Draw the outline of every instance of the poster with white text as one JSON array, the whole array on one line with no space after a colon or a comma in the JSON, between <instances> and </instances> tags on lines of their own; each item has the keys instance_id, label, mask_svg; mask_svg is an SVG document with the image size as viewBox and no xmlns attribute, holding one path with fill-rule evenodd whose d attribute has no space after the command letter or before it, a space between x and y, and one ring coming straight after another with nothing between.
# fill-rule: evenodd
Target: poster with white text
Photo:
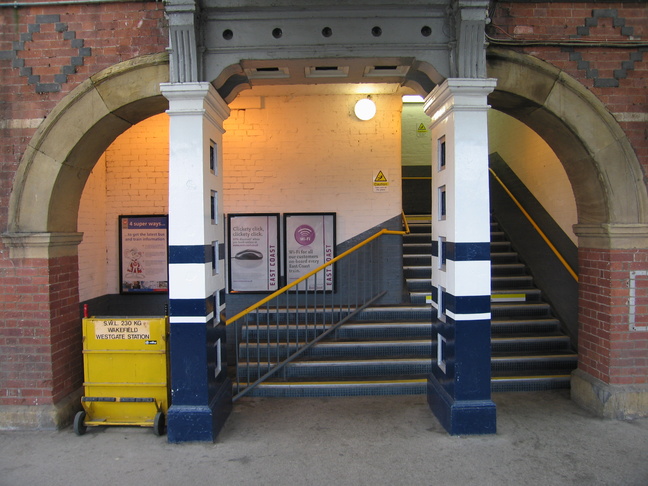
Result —
<instances>
[{"instance_id":1,"label":"poster with white text","mask_svg":"<svg viewBox=\"0 0 648 486\"><path fill-rule=\"evenodd\" d=\"M278 236L279 214L233 214L228 216L229 225L229 292L272 292L278 289L279 281L279 245Z\"/></svg>"},{"instance_id":2,"label":"poster with white text","mask_svg":"<svg viewBox=\"0 0 648 486\"><path fill-rule=\"evenodd\" d=\"M284 215L285 253L285 272L287 285L291 283L335 258L335 213L293 213ZM297 290L315 290L334 291L334 267L330 265L297 285Z\"/></svg>"},{"instance_id":3,"label":"poster with white text","mask_svg":"<svg viewBox=\"0 0 648 486\"><path fill-rule=\"evenodd\" d=\"M154 215L150 216L120 216L120 293L152 293L168 291L168 218L164 215Z\"/></svg>"}]
</instances>

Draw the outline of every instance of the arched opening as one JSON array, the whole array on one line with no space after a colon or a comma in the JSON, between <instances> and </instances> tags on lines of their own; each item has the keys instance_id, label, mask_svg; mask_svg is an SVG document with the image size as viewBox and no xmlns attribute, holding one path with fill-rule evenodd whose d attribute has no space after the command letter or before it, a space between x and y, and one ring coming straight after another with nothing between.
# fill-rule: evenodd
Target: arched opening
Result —
<instances>
[{"instance_id":1,"label":"arched opening","mask_svg":"<svg viewBox=\"0 0 648 486\"><path fill-rule=\"evenodd\" d=\"M646 223L648 198L641 167L627 138L614 118L594 95L567 74L548 64L531 57L500 49L490 49L488 53L488 75L498 80L497 87L488 99L492 107L518 119L535 131L549 144L563 164L572 185L578 209L579 225L602 224Z\"/></svg>"}]
</instances>

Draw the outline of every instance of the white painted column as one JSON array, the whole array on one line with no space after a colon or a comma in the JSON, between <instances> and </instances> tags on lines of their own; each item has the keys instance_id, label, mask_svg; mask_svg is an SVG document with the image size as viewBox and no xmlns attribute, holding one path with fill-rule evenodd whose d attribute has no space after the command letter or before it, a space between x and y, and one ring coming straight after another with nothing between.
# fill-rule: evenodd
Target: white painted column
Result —
<instances>
[{"instance_id":1,"label":"white painted column","mask_svg":"<svg viewBox=\"0 0 648 486\"><path fill-rule=\"evenodd\" d=\"M437 312L436 330L438 341L436 362L428 384L428 400L432 409L445 427L453 434L495 433L495 407L490 398L490 306L491 284L490 259L490 221L487 120L487 95L495 88L496 80L451 78L435 88L426 99L425 110L432 120L430 128L433 148L432 167L432 213L433 267L432 271L433 305Z\"/></svg>"},{"instance_id":2,"label":"white painted column","mask_svg":"<svg viewBox=\"0 0 648 486\"><path fill-rule=\"evenodd\" d=\"M219 317L225 306L225 224L222 211L222 148L223 122L229 115L229 109L210 83L178 83L161 85L162 93L169 101L170 130L169 193L169 297L172 405L168 417L168 437L171 442L194 441L213 441L231 407L231 385L227 376L224 356L225 344L225 331Z\"/></svg>"}]
</instances>

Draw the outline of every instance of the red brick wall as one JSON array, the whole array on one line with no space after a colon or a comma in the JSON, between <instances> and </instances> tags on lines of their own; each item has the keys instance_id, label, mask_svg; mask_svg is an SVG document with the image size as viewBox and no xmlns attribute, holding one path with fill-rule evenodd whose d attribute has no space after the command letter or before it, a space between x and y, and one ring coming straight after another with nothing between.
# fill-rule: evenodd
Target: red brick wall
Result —
<instances>
[{"instance_id":1,"label":"red brick wall","mask_svg":"<svg viewBox=\"0 0 648 486\"><path fill-rule=\"evenodd\" d=\"M634 312L635 326L648 327L648 277L637 277L635 282L637 288L634 310L629 306L630 292L629 287L631 271L648 271L648 251L579 249L580 267L579 277L580 299L579 360L579 368L594 377L611 384L648 384L648 331L630 330L630 315Z\"/></svg>"},{"instance_id":2,"label":"red brick wall","mask_svg":"<svg viewBox=\"0 0 648 486\"><path fill-rule=\"evenodd\" d=\"M58 7L0 8L0 182L0 233L7 230L9 201L16 170L27 145L38 125L38 120L45 118L61 99L90 76L117 63L142 55L163 52L169 43L162 2L141 2ZM76 257L55 258L50 260L34 259L10 260L8 250L0 242L0 405L25 405L54 403L82 386L81 330L78 305L78 266Z\"/></svg>"},{"instance_id":3,"label":"red brick wall","mask_svg":"<svg viewBox=\"0 0 648 486\"><path fill-rule=\"evenodd\" d=\"M117 63L143 55L163 52L169 43L162 2L144 2L140 3L116 3L58 7L0 8L0 113L0 121L44 119L65 95L90 76ZM15 171L27 144L36 128L16 129L0 125L0 136L3 140L0 149L0 228L6 228L6 209ZM54 78L63 70L69 73L64 80ZM39 86L47 89L39 93ZM35 76L40 76L39 82L35 82Z\"/></svg>"},{"instance_id":4,"label":"red brick wall","mask_svg":"<svg viewBox=\"0 0 648 486\"><path fill-rule=\"evenodd\" d=\"M13 405L45 404L55 402L79 388L82 383L81 330L78 307L78 268L76 256L49 259L27 259L8 261L3 258L0 269L0 340L0 404Z\"/></svg>"}]
</instances>

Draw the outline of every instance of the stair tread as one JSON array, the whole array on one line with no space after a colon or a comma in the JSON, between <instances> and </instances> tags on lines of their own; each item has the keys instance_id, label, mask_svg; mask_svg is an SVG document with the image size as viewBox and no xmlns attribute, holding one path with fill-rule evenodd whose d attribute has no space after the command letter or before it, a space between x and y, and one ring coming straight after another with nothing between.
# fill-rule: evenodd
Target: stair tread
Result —
<instances>
[{"instance_id":1,"label":"stair tread","mask_svg":"<svg viewBox=\"0 0 648 486\"><path fill-rule=\"evenodd\" d=\"M287 386L314 386L364 384L368 385L373 384L392 384L415 383L427 383L427 375L411 375L413 376L401 377L386 376L384 377L377 376L367 377L367 379L362 379L362 377L349 377L349 379L335 379L333 380L328 377L312 377L296 379L284 378L270 379L258 385L258 387ZM542 380L559 378L564 379L569 379L572 375L568 373L557 373L536 373L530 374L526 373L497 376L491 376L491 381L518 380ZM240 385L236 381L235 386ZM241 383L242 387L246 383Z\"/></svg>"},{"instance_id":2,"label":"stair tread","mask_svg":"<svg viewBox=\"0 0 648 486\"><path fill-rule=\"evenodd\" d=\"M383 358L341 357L338 359L323 359L316 357L306 357L302 360L292 362L286 366L300 366L309 367L331 365L373 365L395 363L425 363L430 362L431 356L423 357L418 357L391 357ZM492 361L508 361L512 360L523 361L533 361L551 359L576 359L578 355L574 352L565 352L563 353L555 352L550 354L544 353L519 355L521 354L504 354L500 355L495 352L492 357ZM242 362L238 364L247 366L247 363Z\"/></svg>"},{"instance_id":3,"label":"stair tread","mask_svg":"<svg viewBox=\"0 0 648 486\"><path fill-rule=\"evenodd\" d=\"M378 339L372 338L371 340L359 338L353 339L337 340L333 339L329 340L324 340L314 345L316 347L323 347L364 346L389 345L400 346L409 344L416 345L430 343L434 340L430 338L420 339L396 339L392 338ZM507 335L504 337L495 335L491 337L491 341L499 342L508 341L545 341L568 340L568 336L557 333L555 334ZM287 344L281 342L280 347L285 347L289 346L294 347L297 343L292 342ZM250 343L250 346L256 346L256 343ZM246 346L246 343L241 343L241 346ZM299 345L305 344L302 341Z\"/></svg>"}]
</instances>

